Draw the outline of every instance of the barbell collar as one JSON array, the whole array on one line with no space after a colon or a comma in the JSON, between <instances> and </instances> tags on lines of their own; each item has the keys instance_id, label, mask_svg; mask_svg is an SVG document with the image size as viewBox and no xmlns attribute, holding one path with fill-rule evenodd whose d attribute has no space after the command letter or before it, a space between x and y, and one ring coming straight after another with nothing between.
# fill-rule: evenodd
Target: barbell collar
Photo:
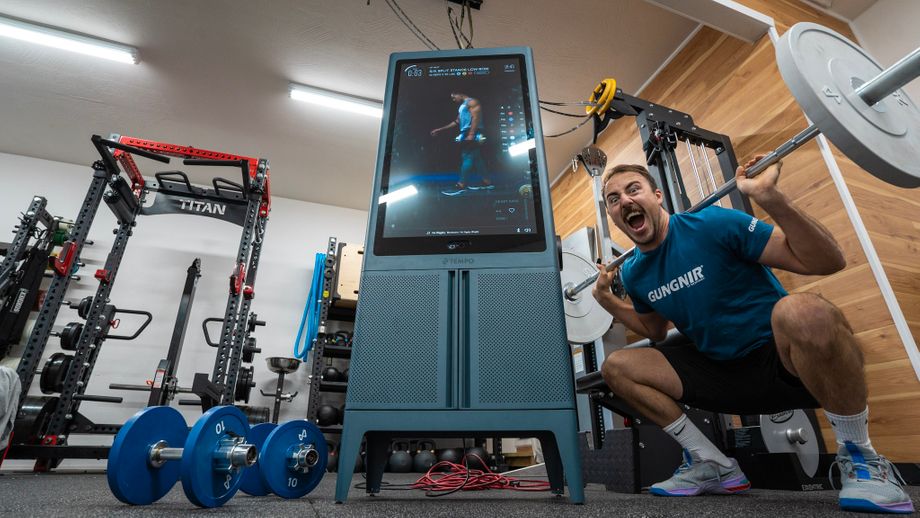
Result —
<instances>
[{"instance_id":1,"label":"barbell collar","mask_svg":"<svg viewBox=\"0 0 920 518\"><path fill-rule=\"evenodd\" d=\"M873 105L920 76L920 48L918 48L879 74L856 89L856 93L869 105Z\"/></svg>"}]
</instances>

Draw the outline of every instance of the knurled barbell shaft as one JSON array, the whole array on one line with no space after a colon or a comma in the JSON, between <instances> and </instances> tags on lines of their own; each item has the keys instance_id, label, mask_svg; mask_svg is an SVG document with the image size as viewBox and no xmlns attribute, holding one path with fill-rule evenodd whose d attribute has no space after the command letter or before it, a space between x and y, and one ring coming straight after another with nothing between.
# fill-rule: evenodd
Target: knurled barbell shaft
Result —
<instances>
[{"instance_id":1,"label":"knurled barbell shaft","mask_svg":"<svg viewBox=\"0 0 920 518\"><path fill-rule=\"evenodd\" d=\"M856 92L867 104L872 105L905 85L920 75L920 48L919 48L859 87ZM821 131L816 125L810 126L776 148L745 171L745 175L749 178L756 176L818 135ZM736 188L736 179L732 178L686 211L690 213L697 212L713 204ZM564 290L564 298L571 300L579 293L596 282L599 274L595 274L577 285ZM620 265L634 252L635 248L631 248L607 265L606 271L611 271Z\"/></svg>"}]
</instances>

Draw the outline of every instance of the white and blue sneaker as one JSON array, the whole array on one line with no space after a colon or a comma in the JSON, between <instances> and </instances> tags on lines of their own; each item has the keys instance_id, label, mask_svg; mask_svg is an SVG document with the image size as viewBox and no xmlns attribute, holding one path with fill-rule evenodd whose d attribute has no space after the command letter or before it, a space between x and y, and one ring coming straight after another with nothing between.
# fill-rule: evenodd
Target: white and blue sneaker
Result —
<instances>
[{"instance_id":1,"label":"white and blue sneaker","mask_svg":"<svg viewBox=\"0 0 920 518\"><path fill-rule=\"evenodd\" d=\"M838 451L836 460L830 469L829 477L833 481L832 472L834 465L838 466L840 473L841 489L839 495L839 503L841 508L848 511L907 514L915 512L911 497L903 490L904 481L896 467L883 456L847 441Z\"/></svg>"},{"instance_id":2,"label":"white and blue sneaker","mask_svg":"<svg viewBox=\"0 0 920 518\"><path fill-rule=\"evenodd\" d=\"M696 496L706 494L735 494L749 490L752 486L735 460L731 459L731 467L725 467L713 461L693 459L685 448L683 452L684 463L679 466L671 478L652 485L649 490L651 494L659 496Z\"/></svg>"},{"instance_id":3,"label":"white and blue sneaker","mask_svg":"<svg viewBox=\"0 0 920 518\"><path fill-rule=\"evenodd\" d=\"M441 194L448 196L457 196L465 192L468 189L460 184L458 184L452 188L441 191Z\"/></svg>"}]
</instances>

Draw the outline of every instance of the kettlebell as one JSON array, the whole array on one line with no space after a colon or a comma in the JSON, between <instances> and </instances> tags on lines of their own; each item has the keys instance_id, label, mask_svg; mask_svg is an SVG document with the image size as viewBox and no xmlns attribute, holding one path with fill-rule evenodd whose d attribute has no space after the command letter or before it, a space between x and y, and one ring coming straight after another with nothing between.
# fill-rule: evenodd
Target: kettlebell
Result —
<instances>
[{"instance_id":1,"label":"kettlebell","mask_svg":"<svg viewBox=\"0 0 920 518\"><path fill-rule=\"evenodd\" d=\"M413 471L417 473L427 473L434 464L437 463L437 458L434 452L436 448L435 443L431 441L420 441L418 444L418 450L413 460Z\"/></svg>"},{"instance_id":2,"label":"kettlebell","mask_svg":"<svg viewBox=\"0 0 920 518\"><path fill-rule=\"evenodd\" d=\"M340 382L342 379L342 375L340 371L334 367L330 366L323 370L322 375L322 380L328 382Z\"/></svg>"},{"instance_id":3,"label":"kettlebell","mask_svg":"<svg viewBox=\"0 0 920 518\"><path fill-rule=\"evenodd\" d=\"M388 464L390 472L399 473L406 473L411 472L413 464L412 456L409 451L409 444L405 442L393 442L393 450L389 458Z\"/></svg>"},{"instance_id":4,"label":"kettlebell","mask_svg":"<svg viewBox=\"0 0 920 518\"><path fill-rule=\"evenodd\" d=\"M348 382L349 380L349 368L346 368L342 373L342 377L344 382Z\"/></svg>"},{"instance_id":5,"label":"kettlebell","mask_svg":"<svg viewBox=\"0 0 920 518\"><path fill-rule=\"evenodd\" d=\"M467 450L466 457L466 464L470 469L481 470L485 471L486 469L487 456L485 450L480 447L474 447Z\"/></svg>"},{"instance_id":6,"label":"kettlebell","mask_svg":"<svg viewBox=\"0 0 920 518\"><path fill-rule=\"evenodd\" d=\"M339 418L338 420L339 424L344 424L344 420L345 412L346 405L343 403L339 408Z\"/></svg>"},{"instance_id":7,"label":"kettlebell","mask_svg":"<svg viewBox=\"0 0 920 518\"><path fill-rule=\"evenodd\" d=\"M338 409L330 405L321 405L317 411L317 424L320 426L333 426L338 424L340 418Z\"/></svg>"}]
</instances>

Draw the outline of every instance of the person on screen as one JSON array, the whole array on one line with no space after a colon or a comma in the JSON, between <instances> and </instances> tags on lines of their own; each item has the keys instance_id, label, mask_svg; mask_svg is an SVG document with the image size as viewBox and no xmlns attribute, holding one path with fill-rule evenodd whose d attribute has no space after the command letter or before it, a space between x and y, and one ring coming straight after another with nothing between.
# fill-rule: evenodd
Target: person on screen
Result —
<instances>
[{"instance_id":1,"label":"person on screen","mask_svg":"<svg viewBox=\"0 0 920 518\"><path fill-rule=\"evenodd\" d=\"M486 190L495 188L487 174L484 160L482 156L481 147L486 138L482 133L482 109L481 104L478 100L460 92L453 92L450 99L459 105L457 118L453 121L444 126L431 130L430 135L434 137L440 133L455 127L459 127L459 134L454 138L460 149L461 162L460 167L460 178L453 188L442 191L442 195L457 196L468 190ZM470 185L469 180L474 176L480 176L482 183L477 185Z\"/></svg>"}]
</instances>

